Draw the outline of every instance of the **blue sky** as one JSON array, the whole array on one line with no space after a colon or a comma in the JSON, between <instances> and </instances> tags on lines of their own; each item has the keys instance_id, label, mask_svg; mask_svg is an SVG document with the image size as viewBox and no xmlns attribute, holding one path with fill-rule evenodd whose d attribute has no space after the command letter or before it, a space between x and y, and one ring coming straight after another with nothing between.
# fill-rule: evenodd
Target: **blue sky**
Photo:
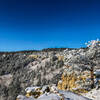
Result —
<instances>
[{"instance_id":1,"label":"blue sky","mask_svg":"<svg viewBox=\"0 0 100 100\"><path fill-rule=\"evenodd\" d=\"M40 49L52 47L65 47L74 48L85 47L84 43L90 40L100 38L100 1L98 0L0 0L0 51L16 51L21 50Z\"/></svg>"}]
</instances>

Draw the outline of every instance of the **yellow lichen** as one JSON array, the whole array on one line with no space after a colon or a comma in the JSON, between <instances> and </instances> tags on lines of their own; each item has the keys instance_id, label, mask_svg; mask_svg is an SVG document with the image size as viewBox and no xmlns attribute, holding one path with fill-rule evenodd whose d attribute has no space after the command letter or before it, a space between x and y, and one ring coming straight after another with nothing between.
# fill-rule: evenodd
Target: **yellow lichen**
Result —
<instances>
[{"instance_id":1,"label":"yellow lichen","mask_svg":"<svg viewBox=\"0 0 100 100\"><path fill-rule=\"evenodd\" d=\"M58 82L58 89L63 90L69 90L76 93L86 93L88 92L84 89L77 89L80 85L78 82L78 81L82 81L84 84L87 78L85 75L82 75L78 76L74 74L74 72L70 74L66 73L67 74L63 73L61 79L61 80L62 81ZM77 90L74 90L75 89Z\"/></svg>"},{"instance_id":2,"label":"yellow lichen","mask_svg":"<svg viewBox=\"0 0 100 100\"><path fill-rule=\"evenodd\" d=\"M72 90L72 92L79 94L84 93L88 93L88 91L84 89L79 89L75 90Z\"/></svg>"},{"instance_id":3,"label":"yellow lichen","mask_svg":"<svg viewBox=\"0 0 100 100\"><path fill-rule=\"evenodd\" d=\"M38 55L29 55L29 58L32 58L37 59L38 57Z\"/></svg>"},{"instance_id":4,"label":"yellow lichen","mask_svg":"<svg viewBox=\"0 0 100 100\"><path fill-rule=\"evenodd\" d=\"M30 97L31 95L31 91L30 93L26 93L26 97Z\"/></svg>"},{"instance_id":5,"label":"yellow lichen","mask_svg":"<svg viewBox=\"0 0 100 100\"><path fill-rule=\"evenodd\" d=\"M67 76L63 75L62 76L62 83L59 83L58 81L58 89L65 90L72 90L72 89L77 87L77 86L76 82L75 84L76 78L73 74L71 75L65 75Z\"/></svg>"},{"instance_id":6,"label":"yellow lichen","mask_svg":"<svg viewBox=\"0 0 100 100\"><path fill-rule=\"evenodd\" d=\"M64 60L64 56L58 56L58 60L61 61L62 60L63 61Z\"/></svg>"}]
</instances>

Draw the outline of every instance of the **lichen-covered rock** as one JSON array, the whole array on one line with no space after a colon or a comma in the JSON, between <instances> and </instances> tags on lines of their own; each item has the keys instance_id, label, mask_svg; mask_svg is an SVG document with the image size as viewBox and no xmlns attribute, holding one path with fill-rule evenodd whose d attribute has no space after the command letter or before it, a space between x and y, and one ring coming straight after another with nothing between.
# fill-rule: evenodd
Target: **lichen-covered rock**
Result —
<instances>
[{"instance_id":1,"label":"lichen-covered rock","mask_svg":"<svg viewBox=\"0 0 100 100\"><path fill-rule=\"evenodd\" d=\"M68 74L64 75L63 73L62 78L62 82L59 82L58 85L58 89L65 90L72 90L72 89L77 87L77 84L75 84L76 79L77 79L74 75L73 73L69 75Z\"/></svg>"},{"instance_id":2,"label":"lichen-covered rock","mask_svg":"<svg viewBox=\"0 0 100 100\"><path fill-rule=\"evenodd\" d=\"M42 91L39 91L42 89L39 87L28 87L25 89L26 93L26 97L30 97L33 96L35 98L39 97L42 93Z\"/></svg>"},{"instance_id":3,"label":"lichen-covered rock","mask_svg":"<svg viewBox=\"0 0 100 100\"><path fill-rule=\"evenodd\" d=\"M40 91L44 89L45 90L43 94L40 95L36 98L34 98L34 95L30 95L29 97L21 95L17 96L17 98L15 99L20 100L91 100L89 99L84 97L73 93L68 91L64 91L58 90L56 86L54 85L50 86L52 85L50 85L42 87ZM29 87L31 88L28 87L29 90L33 90L34 87ZM37 91L35 88L34 92L37 93ZM49 90L51 91L47 91L47 88L51 89ZM25 90L27 90L26 88ZM56 89L56 93L55 91Z\"/></svg>"},{"instance_id":4,"label":"lichen-covered rock","mask_svg":"<svg viewBox=\"0 0 100 100\"><path fill-rule=\"evenodd\" d=\"M79 49L69 50L67 49L65 50L63 56L64 54L64 64L66 65L64 69L64 71L62 75L62 79L61 77L62 82L58 82L58 88L64 90L70 90L76 92L80 91L79 92L79 93L81 92L85 92L93 88L94 86L95 88L94 80L95 76L94 78L94 72L97 68L100 69L100 67L95 67L99 65L100 65L99 59L100 61L100 54L99 56L100 50L100 41L98 40L94 40L87 43L87 49L82 49L84 48Z\"/></svg>"},{"instance_id":5,"label":"lichen-covered rock","mask_svg":"<svg viewBox=\"0 0 100 100\"><path fill-rule=\"evenodd\" d=\"M90 84L89 80L87 83L87 79L90 78L90 73L86 71L80 72L79 72L75 69L73 70L71 66L66 66L61 78L61 79L58 83L58 89L63 90L69 90L75 92L77 92L77 94L79 90L79 93L84 92L87 92L86 86L84 85L90 85Z\"/></svg>"}]
</instances>

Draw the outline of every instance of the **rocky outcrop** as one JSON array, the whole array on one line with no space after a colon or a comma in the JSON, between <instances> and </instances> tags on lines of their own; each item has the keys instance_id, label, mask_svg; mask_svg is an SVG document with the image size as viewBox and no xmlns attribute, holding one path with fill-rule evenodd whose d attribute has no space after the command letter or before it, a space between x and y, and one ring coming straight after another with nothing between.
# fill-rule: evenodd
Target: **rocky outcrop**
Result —
<instances>
[{"instance_id":1,"label":"rocky outcrop","mask_svg":"<svg viewBox=\"0 0 100 100\"><path fill-rule=\"evenodd\" d=\"M88 81L87 80L89 77L89 73L88 72L86 73L87 72L82 72L80 73L76 71L76 72L72 70L73 71L68 71L68 69L71 69L69 68L71 67L67 68L67 71L66 69L62 75L61 79L58 83L58 89L63 90L68 90L76 93L80 93L87 92L89 88L90 87L86 88L86 84L88 86L92 84Z\"/></svg>"},{"instance_id":2,"label":"rocky outcrop","mask_svg":"<svg viewBox=\"0 0 100 100\"><path fill-rule=\"evenodd\" d=\"M0 76L0 84L3 84L8 87L9 85L9 83L10 85L13 79L12 77L14 77L10 74L6 75L4 75Z\"/></svg>"},{"instance_id":3,"label":"rocky outcrop","mask_svg":"<svg viewBox=\"0 0 100 100\"><path fill-rule=\"evenodd\" d=\"M84 96L91 99L96 100L100 100L100 89L96 90L98 89L94 89L88 92L89 93L81 94Z\"/></svg>"},{"instance_id":4,"label":"rocky outcrop","mask_svg":"<svg viewBox=\"0 0 100 100\"><path fill-rule=\"evenodd\" d=\"M91 100L87 98L73 93L71 92L58 90L56 86L54 85L45 85L47 86L39 87L29 87L25 89L26 93L26 96L20 95L18 95L16 99L19 100Z\"/></svg>"},{"instance_id":5,"label":"rocky outcrop","mask_svg":"<svg viewBox=\"0 0 100 100\"><path fill-rule=\"evenodd\" d=\"M98 40L94 40L87 43L88 48L86 49L82 49L70 50L70 52L67 48L62 55L64 56L64 64L67 65L63 68L65 69L62 75L62 80L58 82L58 88L64 90L68 90L79 93L84 92L86 92L90 90L94 87L95 87L95 82L93 81L97 79L94 76L94 72L98 69L100 69L100 61L99 63L100 57L100 41Z\"/></svg>"}]
</instances>

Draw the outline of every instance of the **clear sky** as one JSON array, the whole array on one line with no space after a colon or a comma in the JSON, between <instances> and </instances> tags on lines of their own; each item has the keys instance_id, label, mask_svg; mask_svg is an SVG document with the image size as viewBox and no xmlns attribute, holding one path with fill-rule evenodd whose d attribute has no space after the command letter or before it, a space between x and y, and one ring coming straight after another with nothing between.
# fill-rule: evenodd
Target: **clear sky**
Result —
<instances>
[{"instance_id":1,"label":"clear sky","mask_svg":"<svg viewBox=\"0 0 100 100\"><path fill-rule=\"evenodd\" d=\"M0 0L0 51L15 51L20 50L39 49L53 47L65 47L74 48L85 47L84 43L90 40L100 38L100 0Z\"/></svg>"}]
</instances>

